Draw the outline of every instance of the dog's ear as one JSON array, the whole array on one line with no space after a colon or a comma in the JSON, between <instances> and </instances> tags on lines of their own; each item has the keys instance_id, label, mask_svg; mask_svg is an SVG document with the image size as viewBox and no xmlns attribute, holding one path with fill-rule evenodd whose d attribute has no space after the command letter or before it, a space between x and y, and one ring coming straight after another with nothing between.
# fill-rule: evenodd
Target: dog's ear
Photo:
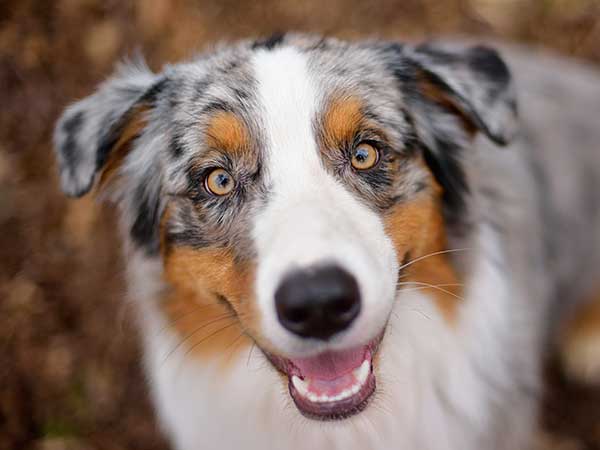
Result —
<instances>
[{"instance_id":1,"label":"dog's ear","mask_svg":"<svg viewBox=\"0 0 600 450\"><path fill-rule=\"evenodd\" d=\"M510 71L498 53L489 47L479 46L465 48L447 47L431 44L427 44L412 48L407 48L405 55L412 68L413 83L417 93L423 100L432 102L449 111L458 114L469 132L480 131L497 144L504 146L511 141L517 130L517 106Z\"/></svg>"},{"instance_id":2,"label":"dog's ear","mask_svg":"<svg viewBox=\"0 0 600 450\"><path fill-rule=\"evenodd\" d=\"M507 145L518 131L517 106L510 73L505 63L495 50L483 46L469 47L445 46L429 44L415 47L391 45L395 55L391 66L405 100L405 111L414 124L418 139L423 144L425 160L443 189L446 210L460 214L468 188L461 161L463 150L469 146L475 134L481 132L498 145Z\"/></svg>"},{"instance_id":3,"label":"dog's ear","mask_svg":"<svg viewBox=\"0 0 600 450\"><path fill-rule=\"evenodd\" d=\"M156 75L140 64L120 67L114 75L102 84L94 94L74 104L66 109L55 128L54 143L60 169L62 189L70 196L81 196L88 192L98 179L98 185L114 184L119 187L112 190L115 200L122 205L123 219L135 244L152 254L158 252L158 223L161 211L161 177L159 160L163 143L161 129L152 123L161 100L167 94L161 95L168 84L168 79L163 76ZM112 183L118 179L126 184Z\"/></svg>"},{"instance_id":4,"label":"dog's ear","mask_svg":"<svg viewBox=\"0 0 600 450\"><path fill-rule=\"evenodd\" d=\"M148 114L164 84L164 79L152 73L143 65L121 65L112 77L100 85L94 94L68 107L57 123L54 134L54 146L60 169L61 185L64 192L72 196L82 196L90 190L96 179L106 180L111 177L117 165L121 163L130 149L132 141L138 137L146 125Z\"/></svg>"}]
</instances>

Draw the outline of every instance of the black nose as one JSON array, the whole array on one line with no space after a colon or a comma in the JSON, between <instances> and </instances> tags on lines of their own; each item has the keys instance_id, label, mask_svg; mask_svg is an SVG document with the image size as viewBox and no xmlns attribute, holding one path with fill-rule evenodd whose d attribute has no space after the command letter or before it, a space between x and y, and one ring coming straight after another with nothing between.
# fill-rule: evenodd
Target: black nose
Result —
<instances>
[{"instance_id":1,"label":"black nose","mask_svg":"<svg viewBox=\"0 0 600 450\"><path fill-rule=\"evenodd\" d=\"M288 330L300 336L325 340L348 327L359 313L361 308L359 288L355 278L344 270L336 266L326 266L318 268L293 272L286 277L275 292L275 300L277 313L280 323Z\"/></svg>"}]
</instances>

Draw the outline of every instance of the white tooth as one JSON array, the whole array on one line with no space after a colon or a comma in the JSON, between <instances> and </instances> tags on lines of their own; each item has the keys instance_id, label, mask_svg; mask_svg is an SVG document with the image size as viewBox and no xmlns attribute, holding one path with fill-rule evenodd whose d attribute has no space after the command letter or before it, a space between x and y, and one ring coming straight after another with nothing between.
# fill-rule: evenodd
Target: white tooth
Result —
<instances>
[{"instance_id":1,"label":"white tooth","mask_svg":"<svg viewBox=\"0 0 600 450\"><path fill-rule=\"evenodd\" d=\"M360 366L352 372L356 380L353 386L350 387L335 396L329 396L325 394L319 395L309 391L310 380L303 380L297 376L293 375L292 378L292 383L299 395L309 400L309 401L318 403L333 402L343 400L357 394L365 383L369 375L371 367L371 364L369 360L364 360Z\"/></svg>"},{"instance_id":2,"label":"white tooth","mask_svg":"<svg viewBox=\"0 0 600 450\"><path fill-rule=\"evenodd\" d=\"M370 368L371 364L369 360L364 360L360 367L354 370L353 374L356 379L359 386L364 384L368 377L370 370Z\"/></svg>"},{"instance_id":3,"label":"white tooth","mask_svg":"<svg viewBox=\"0 0 600 450\"><path fill-rule=\"evenodd\" d=\"M308 388L308 382L303 380L298 377L294 375L292 377L292 382L294 386L300 395L304 397L307 397L309 393Z\"/></svg>"}]
</instances>

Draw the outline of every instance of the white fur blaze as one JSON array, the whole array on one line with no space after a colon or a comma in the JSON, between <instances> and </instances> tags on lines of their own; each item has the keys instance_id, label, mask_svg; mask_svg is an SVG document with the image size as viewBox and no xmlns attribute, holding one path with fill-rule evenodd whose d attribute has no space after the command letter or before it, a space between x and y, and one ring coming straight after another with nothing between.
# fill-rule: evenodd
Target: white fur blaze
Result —
<instances>
[{"instance_id":1,"label":"white fur blaze","mask_svg":"<svg viewBox=\"0 0 600 450\"><path fill-rule=\"evenodd\" d=\"M336 263L351 273L358 281L363 303L362 311L351 327L330 343L329 348L344 348L364 344L381 332L389 315L394 298L397 264L391 241L386 235L382 221L376 214L358 200L331 175L323 167L313 129L315 117L323 102L319 86L311 77L306 56L291 48L257 52L253 60L255 75L258 81L258 97L261 103L266 139L266 183L270 188L266 209L255 218L254 237L258 252L257 294L265 338L283 354L288 356L314 354L323 349L313 342L308 343L291 335L277 322L273 298L274 292L284 275L291 270L326 263Z\"/></svg>"}]
</instances>

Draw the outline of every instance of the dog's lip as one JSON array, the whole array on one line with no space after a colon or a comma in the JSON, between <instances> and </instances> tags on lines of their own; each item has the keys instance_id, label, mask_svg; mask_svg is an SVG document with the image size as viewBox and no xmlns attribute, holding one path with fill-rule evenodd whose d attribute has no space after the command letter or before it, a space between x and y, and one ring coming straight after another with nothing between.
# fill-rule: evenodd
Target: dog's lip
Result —
<instances>
[{"instance_id":1,"label":"dog's lip","mask_svg":"<svg viewBox=\"0 0 600 450\"><path fill-rule=\"evenodd\" d=\"M374 339L364 345L340 351L327 351L310 358L287 358L266 352L267 357L278 370L287 376L289 393L300 412L307 417L319 420L337 420L346 418L358 413L366 407L376 387L375 375L373 369L373 359L383 336L383 332Z\"/></svg>"}]
</instances>

